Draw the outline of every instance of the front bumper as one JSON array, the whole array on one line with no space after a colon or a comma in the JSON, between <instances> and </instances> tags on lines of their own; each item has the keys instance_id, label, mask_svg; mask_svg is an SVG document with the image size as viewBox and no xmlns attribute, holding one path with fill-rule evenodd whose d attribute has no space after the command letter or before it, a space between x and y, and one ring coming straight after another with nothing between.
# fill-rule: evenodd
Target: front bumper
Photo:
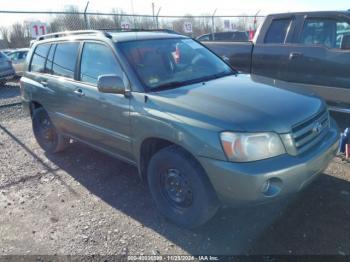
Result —
<instances>
[{"instance_id":1,"label":"front bumper","mask_svg":"<svg viewBox=\"0 0 350 262\"><path fill-rule=\"evenodd\" d=\"M203 157L198 158L200 162L206 171L213 186L219 198L225 205L234 206L250 204L256 204L273 200L298 192L315 179L322 171L326 169L329 163L337 153L339 142L339 132L334 120L331 120L331 127L323 140L309 151L297 156L293 156L286 154L275 158L247 163L235 163L211 159ZM269 180L270 190L267 190L267 180Z\"/></svg>"}]
</instances>

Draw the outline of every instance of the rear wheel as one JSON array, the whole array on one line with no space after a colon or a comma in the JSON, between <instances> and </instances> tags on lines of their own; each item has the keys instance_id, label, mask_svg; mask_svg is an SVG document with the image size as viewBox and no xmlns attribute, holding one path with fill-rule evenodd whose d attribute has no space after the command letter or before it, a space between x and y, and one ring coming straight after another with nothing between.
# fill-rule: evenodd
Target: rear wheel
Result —
<instances>
[{"instance_id":1,"label":"rear wheel","mask_svg":"<svg viewBox=\"0 0 350 262\"><path fill-rule=\"evenodd\" d=\"M34 134L38 143L46 152L51 153L55 153L59 152L63 150L67 147L69 143L69 139L58 133L51 120L49 116L44 108L40 107L40 108L34 110L32 119L33 129Z\"/></svg>"},{"instance_id":2,"label":"rear wheel","mask_svg":"<svg viewBox=\"0 0 350 262\"><path fill-rule=\"evenodd\" d=\"M150 162L148 170L148 179L150 190L158 208L163 215L174 223L184 227L191 228L201 226L213 217L219 208L219 202L212 186L204 171L197 161L187 152L178 146L170 146L159 151L153 156Z\"/></svg>"}]
</instances>

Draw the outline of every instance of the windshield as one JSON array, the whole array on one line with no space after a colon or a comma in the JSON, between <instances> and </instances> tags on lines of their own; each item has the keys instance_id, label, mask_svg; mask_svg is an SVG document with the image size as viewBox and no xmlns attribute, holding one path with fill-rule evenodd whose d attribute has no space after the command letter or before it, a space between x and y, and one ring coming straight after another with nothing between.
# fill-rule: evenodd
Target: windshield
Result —
<instances>
[{"instance_id":1,"label":"windshield","mask_svg":"<svg viewBox=\"0 0 350 262\"><path fill-rule=\"evenodd\" d=\"M161 39L143 40L118 43L118 47L131 65L134 70L141 81L146 87L148 91L153 91L161 89L172 88L188 84L199 82L206 81L236 73L224 62L206 48L191 39L175 38L171 39Z\"/></svg>"}]
</instances>

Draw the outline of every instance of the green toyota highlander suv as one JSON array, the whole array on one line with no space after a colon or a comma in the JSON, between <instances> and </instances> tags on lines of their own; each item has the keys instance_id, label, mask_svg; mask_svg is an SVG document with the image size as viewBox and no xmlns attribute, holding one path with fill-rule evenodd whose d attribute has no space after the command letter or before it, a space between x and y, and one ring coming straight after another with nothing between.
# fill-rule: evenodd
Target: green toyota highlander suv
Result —
<instances>
[{"instance_id":1,"label":"green toyota highlander suv","mask_svg":"<svg viewBox=\"0 0 350 262\"><path fill-rule=\"evenodd\" d=\"M28 68L21 80L22 103L31 115L34 134L40 146L49 153L55 153L64 149L71 140L83 142L97 149L138 167L140 177L148 182L151 193L159 210L170 220L182 226L191 227L202 225L212 217L221 206L235 206L261 203L296 193L301 190L325 169L336 153L339 141L339 133L335 123L330 117L324 102L315 96L292 91L288 88L276 87L252 81L249 75L240 75L205 47L191 38L168 32L123 32L78 31L52 34L41 37L33 45L27 59Z\"/></svg>"}]
</instances>

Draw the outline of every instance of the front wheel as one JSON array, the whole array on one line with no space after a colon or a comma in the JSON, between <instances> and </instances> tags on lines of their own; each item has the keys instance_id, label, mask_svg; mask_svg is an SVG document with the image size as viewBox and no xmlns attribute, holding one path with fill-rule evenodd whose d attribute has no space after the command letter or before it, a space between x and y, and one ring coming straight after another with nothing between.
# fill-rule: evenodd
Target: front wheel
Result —
<instances>
[{"instance_id":1,"label":"front wheel","mask_svg":"<svg viewBox=\"0 0 350 262\"><path fill-rule=\"evenodd\" d=\"M69 139L65 137L58 133L51 120L49 116L44 108L40 107L40 108L34 110L32 119L33 131L35 136L38 143L46 152L51 153L55 153L59 152L63 150L67 147L69 143Z\"/></svg>"},{"instance_id":2,"label":"front wheel","mask_svg":"<svg viewBox=\"0 0 350 262\"><path fill-rule=\"evenodd\" d=\"M219 207L219 202L212 186L203 169L195 159L188 152L177 146L171 146L160 150L152 157L148 169L148 182L153 197L160 212L168 219L174 223L187 228L194 228L203 225L215 215Z\"/></svg>"}]
</instances>

